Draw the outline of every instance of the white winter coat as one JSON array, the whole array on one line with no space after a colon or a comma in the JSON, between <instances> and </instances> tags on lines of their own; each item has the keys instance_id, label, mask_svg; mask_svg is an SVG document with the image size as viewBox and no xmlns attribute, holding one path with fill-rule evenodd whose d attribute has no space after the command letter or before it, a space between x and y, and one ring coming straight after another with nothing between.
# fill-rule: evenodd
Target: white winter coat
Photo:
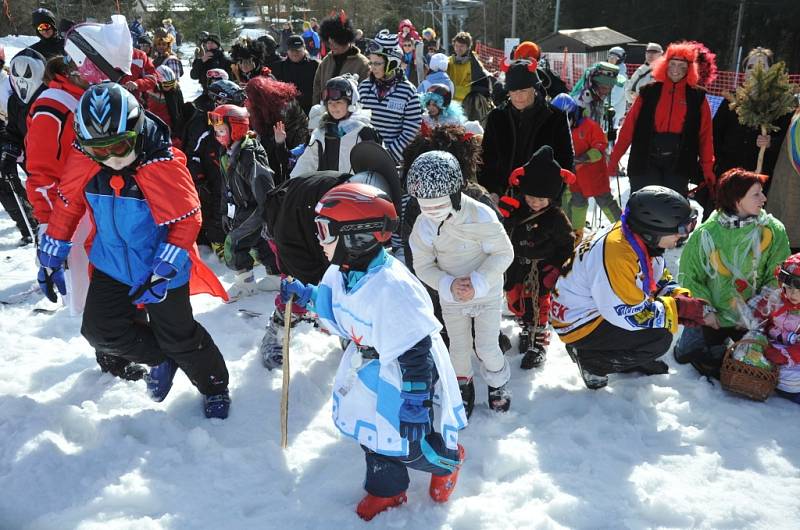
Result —
<instances>
[{"instance_id":1,"label":"white winter coat","mask_svg":"<svg viewBox=\"0 0 800 530\"><path fill-rule=\"evenodd\" d=\"M626 83L625 86L625 95L628 104L632 105L642 87L647 85L653 82L651 65L645 63L639 66Z\"/></svg>"},{"instance_id":2,"label":"white winter coat","mask_svg":"<svg viewBox=\"0 0 800 530\"><path fill-rule=\"evenodd\" d=\"M478 305L493 301L503 296L503 275L512 262L514 257L513 248L503 226L492 209L462 193L460 209L440 224L423 215L417 217L409 241L413 256L413 267L417 276L425 283L439 292L441 304ZM469 276L475 290L475 297L470 302L458 302L453 298L450 288L455 278Z\"/></svg>"},{"instance_id":3,"label":"white winter coat","mask_svg":"<svg viewBox=\"0 0 800 530\"><path fill-rule=\"evenodd\" d=\"M339 122L339 128L346 133L340 138L339 159L339 171L345 173L351 173L350 152L355 145L361 141L359 134L365 127L371 127L371 111L364 109L358 109L347 118ZM325 120L323 119L318 127L313 131L306 148L298 160L290 175L292 177L318 170L320 153L325 147Z\"/></svg>"}]
</instances>

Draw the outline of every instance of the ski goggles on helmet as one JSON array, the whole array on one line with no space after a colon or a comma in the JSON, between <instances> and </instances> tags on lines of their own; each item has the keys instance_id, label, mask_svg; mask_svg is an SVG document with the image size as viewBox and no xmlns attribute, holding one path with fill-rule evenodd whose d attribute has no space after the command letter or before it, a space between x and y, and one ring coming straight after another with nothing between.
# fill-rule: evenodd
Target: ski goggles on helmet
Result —
<instances>
[{"instance_id":1,"label":"ski goggles on helmet","mask_svg":"<svg viewBox=\"0 0 800 530\"><path fill-rule=\"evenodd\" d=\"M175 88L177 84L177 80L173 79L174 80L163 81L159 82L159 85L162 90L170 90Z\"/></svg>"},{"instance_id":2,"label":"ski goggles on helmet","mask_svg":"<svg viewBox=\"0 0 800 530\"><path fill-rule=\"evenodd\" d=\"M693 211L691 215L688 220L681 224L677 228L677 233L684 237L688 237L695 228L697 224L697 213Z\"/></svg>"},{"instance_id":3,"label":"ski goggles on helmet","mask_svg":"<svg viewBox=\"0 0 800 530\"><path fill-rule=\"evenodd\" d=\"M212 126L225 125L224 116L217 114L210 110L207 115L208 115L208 124Z\"/></svg>"},{"instance_id":4,"label":"ski goggles on helmet","mask_svg":"<svg viewBox=\"0 0 800 530\"><path fill-rule=\"evenodd\" d=\"M50 30L55 30L54 26L48 23L40 23L36 28L39 33Z\"/></svg>"},{"instance_id":5,"label":"ski goggles on helmet","mask_svg":"<svg viewBox=\"0 0 800 530\"><path fill-rule=\"evenodd\" d=\"M800 277L795 276L785 269L781 268L778 273L777 278L779 283L786 286L790 287L794 289L800 289Z\"/></svg>"},{"instance_id":6,"label":"ski goggles on helmet","mask_svg":"<svg viewBox=\"0 0 800 530\"><path fill-rule=\"evenodd\" d=\"M123 133L109 138L89 140L78 140L83 150L92 158L98 161L103 161L112 158L121 158L130 154L135 148L138 135L135 131L127 131Z\"/></svg>"},{"instance_id":7,"label":"ski goggles on helmet","mask_svg":"<svg viewBox=\"0 0 800 530\"><path fill-rule=\"evenodd\" d=\"M350 100L352 99L352 90L348 90L338 87L331 87L329 88L325 88L323 92L323 101L327 102L327 101Z\"/></svg>"},{"instance_id":8,"label":"ski goggles on helmet","mask_svg":"<svg viewBox=\"0 0 800 530\"><path fill-rule=\"evenodd\" d=\"M317 230L317 237L320 243L325 245L334 243L338 236L333 235L331 232L331 221L327 218L318 216L315 218L315 222Z\"/></svg>"},{"instance_id":9,"label":"ski goggles on helmet","mask_svg":"<svg viewBox=\"0 0 800 530\"><path fill-rule=\"evenodd\" d=\"M318 240L322 244L330 244L336 241L338 235L346 235L365 234L379 232L391 232L396 229L397 221L388 218L376 219L367 219L359 221L350 221L342 223L322 216L317 216L315 219Z\"/></svg>"}]
</instances>

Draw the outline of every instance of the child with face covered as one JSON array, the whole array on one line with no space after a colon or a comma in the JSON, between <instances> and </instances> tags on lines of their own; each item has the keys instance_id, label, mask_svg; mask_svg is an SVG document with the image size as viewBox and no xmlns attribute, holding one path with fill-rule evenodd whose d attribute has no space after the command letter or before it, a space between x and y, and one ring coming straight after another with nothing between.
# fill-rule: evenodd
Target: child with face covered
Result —
<instances>
[{"instance_id":1,"label":"child with face covered","mask_svg":"<svg viewBox=\"0 0 800 530\"><path fill-rule=\"evenodd\" d=\"M463 194L463 180L459 163L452 154L442 151L430 151L419 156L410 167L407 177L407 188L410 195L417 198L421 213L414 225L409 242L413 255L413 269L422 281L438 292L442 308L442 315L450 341L450 353L468 417L474 405L474 389L471 357L474 351L481 363L481 374L488 385L489 407L496 411L508 411L512 397L506 387L510 377L510 368L498 344L503 298L503 274L513 260L512 245L494 211L489 207Z\"/></svg>"}]
</instances>

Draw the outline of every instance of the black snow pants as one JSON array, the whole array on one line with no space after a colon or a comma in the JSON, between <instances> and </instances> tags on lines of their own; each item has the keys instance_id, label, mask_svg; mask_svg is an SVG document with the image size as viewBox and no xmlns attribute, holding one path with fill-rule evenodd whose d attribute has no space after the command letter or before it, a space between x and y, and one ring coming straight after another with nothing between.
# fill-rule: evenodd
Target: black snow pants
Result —
<instances>
[{"instance_id":1,"label":"black snow pants","mask_svg":"<svg viewBox=\"0 0 800 530\"><path fill-rule=\"evenodd\" d=\"M22 237L27 237L34 238L34 234L29 233L25 221L25 215L31 224L31 228L35 230L37 224L32 214L32 209L28 201L24 188L18 176L13 176L10 181L0 178L0 203L4 209L15 223ZM25 210L20 210L19 205L14 196L15 192Z\"/></svg>"},{"instance_id":2,"label":"black snow pants","mask_svg":"<svg viewBox=\"0 0 800 530\"><path fill-rule=\"evenodd\" d=\"M613 325L604 320L595 330L585 337L570 344L576 349L582 368L596 375L604 375L623 372L657 359L666 353L672 343L672 335L669 330L661 328L655 329L644 329L636 331L627 330Z\"/></svg>"}]
</instances>

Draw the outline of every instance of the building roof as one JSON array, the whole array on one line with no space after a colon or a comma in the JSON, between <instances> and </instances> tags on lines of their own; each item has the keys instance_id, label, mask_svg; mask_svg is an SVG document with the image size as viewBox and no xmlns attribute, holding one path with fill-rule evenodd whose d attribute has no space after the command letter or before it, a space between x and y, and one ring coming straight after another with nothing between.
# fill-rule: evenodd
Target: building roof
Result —
<instances>
[{"instance_id":1,"label":"building roof","mask_svg":"<svg viewBox=\"0 0 800 530\"><path fill-rule=\"evenodd\" d=\"M568 29L560 30L556 33L575 40L582 43L590 48L598 48L636 42L636 39L623 34L606 26L578 29ZM551 33L548 37L555 35Z\"/></svg>"}]
</instances>

